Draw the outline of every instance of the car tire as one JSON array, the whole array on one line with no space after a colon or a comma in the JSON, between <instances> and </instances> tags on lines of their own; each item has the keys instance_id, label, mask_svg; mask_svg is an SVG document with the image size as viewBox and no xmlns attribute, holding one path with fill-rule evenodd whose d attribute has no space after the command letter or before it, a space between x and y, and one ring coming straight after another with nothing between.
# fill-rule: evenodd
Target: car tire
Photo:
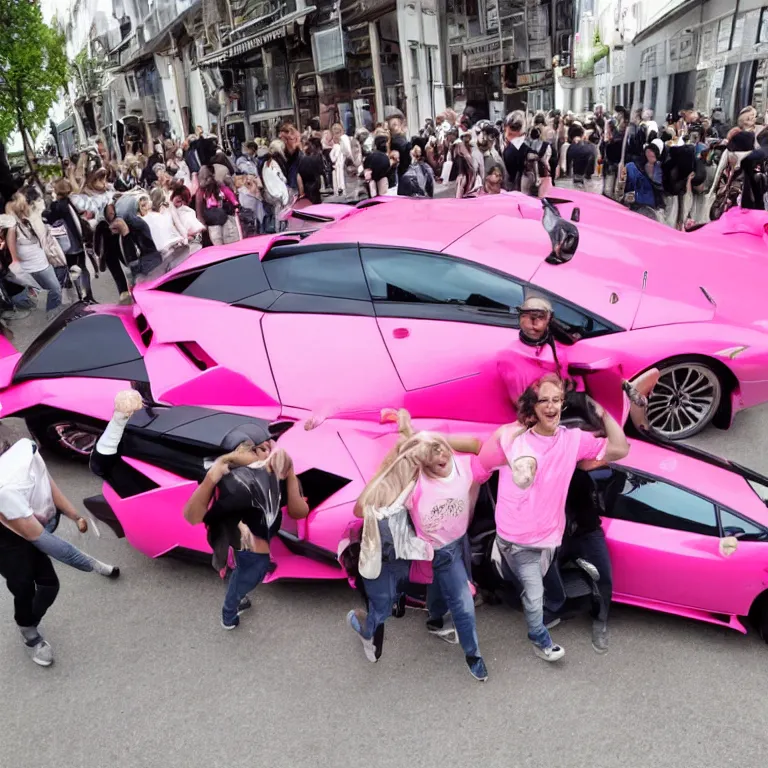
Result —
<instances>
[{"instance_id":1,"label":"car tire","mask_svg":"<svg viewBox=\"0 0 768 768\"><path fill-rule=\"evenodd\" d=\"M749 621L763 641L768 643L768 592L765 592L755 600L749 614Z\"/></svg>"},{"instance_id":2,"label":"car tire","mask_svg":"<svg viewBox=\"0 0 768 768\"><path fill-rule=\"evenodd\" d=\"M699 433L712 421L718 411L725 388L718 372L706 358L686 357L677 357L662 361L654 366L660 371L659 381L649 399L647 414L652 431L668 440L683 440Z\"/></svg>"},{"instance_id":3,"label":"car tire","mask_svg":"<svg viewBox=\"0 0 768 768\"><path fill-rule=\"evenodd\" d=\"M44 450L73 461L84 464L88 463L92 449L104 428L104 425L91 420L62 412L51 412L44 414L28 415L25 420L27 428L35 442Z\"/></svg>"}]
</instances>

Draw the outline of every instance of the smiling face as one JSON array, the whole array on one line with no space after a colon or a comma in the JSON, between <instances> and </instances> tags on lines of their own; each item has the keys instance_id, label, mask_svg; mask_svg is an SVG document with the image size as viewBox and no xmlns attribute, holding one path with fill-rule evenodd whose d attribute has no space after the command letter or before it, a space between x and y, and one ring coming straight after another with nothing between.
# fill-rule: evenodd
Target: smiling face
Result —
<instances>
[{"instance_id":1,"label":"smiling face","mask_svg":"<svg viewBox=\"0 0 768 768\"><path fill-rule=\"evenodd\" d=\"M564 390L558 385L551 382L544 382L539 389L538 399L533 409L537 420L536 431L545 434L553 434L559 425L564 401Z\"/></svg>"}]
</instances>

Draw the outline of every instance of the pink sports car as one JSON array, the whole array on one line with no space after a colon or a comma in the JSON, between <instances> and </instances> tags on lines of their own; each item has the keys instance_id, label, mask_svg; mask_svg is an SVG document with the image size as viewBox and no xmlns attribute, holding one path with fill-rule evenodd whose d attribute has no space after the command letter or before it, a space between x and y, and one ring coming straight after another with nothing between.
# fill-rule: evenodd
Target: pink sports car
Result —
<instances>
[{"instance_id":1,"label":"pink sports car","mask_svg":"<svg viewBox=\"0 0 768 768\"><path fill-rule=\"evenodd\" d=\"M288 232L203 250L166 275L134 288L134 307L71 308L51 324L22 357L9 347L0 361L3 415L22 415L40 442L86 456L111 412L114 394L137 381L150 401L238 410L267 419L302 419L310 413L374 419L382 406L404 406L416 417L501 423L515 415L498 373L497 360L517 339L517 308L530 293L547 296L555 307L556 331L571 368L599 401L606 370L631 378L654 366L662 372L648 411L651 426L663 437L680 440L712 423L726 429L737 411L768 400L768 313L764 299L768 262L755 248L739 250L729 246L745 235L680 233L639 216L600 196L563 190L561 198L552 198L567 226L578 228L579 246L568 263L551 263L552 240L542 224L542 202L515 193L470 200L374 199L358 206L320 205L295 213Z\"/></svg>"},{"instance_id":2,"label":"pink sports car","mask_svg":"<svg viewBox=\"0 0 768 768\"><path fill-rule=\"evenodd\" d=\"M749 617L768 641L768 479L739 466L676 444L660 445L633 439L629 456L617 464L587 473L577 470L568 503L599 506L613 565L613 597L616 601L727 626L745 633L742 617ZM122 442L120 466L104 485L104 493L84 502L94 516L147 556L210 553L203 526L190 526L181 515L184 504L205 473L205 459L222 454L221 441L228 432L251 418L197 407L157 408L138 412L132 418ZM359 495L396 439L391 426L365 421L329 419L311 432L289 422L275 423L268 427L291 456L310 508L308 519L295 522L284 517L284 526L270 548L276 568L267 581L285 578L348 578L337 557ZM478 544L482 561L472 563L482 569L483 542L494 536L493 478L478 500L470 533L474 549ZM415 419L414 428L487 437L495 426Z\"/></svg>"}]
</instances>

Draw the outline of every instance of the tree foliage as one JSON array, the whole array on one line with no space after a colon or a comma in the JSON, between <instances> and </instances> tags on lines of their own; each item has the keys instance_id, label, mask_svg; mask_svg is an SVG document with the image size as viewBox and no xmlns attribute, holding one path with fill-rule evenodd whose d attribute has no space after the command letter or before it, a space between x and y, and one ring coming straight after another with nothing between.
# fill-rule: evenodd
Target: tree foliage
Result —
<instances>
[{"instance_id":1,"label":"tree foliage","mask_svg":"<svg viewBox=\"0 0 768 768\"><path fill-rule=\"evenodd\" d=\"M57 99L59 90L67 85L68 69L63 31L48 26L44 21L37 0L0 0L0 139L6 139L16 128L24 136L26 132L36 132L46 125L49 111Z\"/></svg>"}]
</instances>

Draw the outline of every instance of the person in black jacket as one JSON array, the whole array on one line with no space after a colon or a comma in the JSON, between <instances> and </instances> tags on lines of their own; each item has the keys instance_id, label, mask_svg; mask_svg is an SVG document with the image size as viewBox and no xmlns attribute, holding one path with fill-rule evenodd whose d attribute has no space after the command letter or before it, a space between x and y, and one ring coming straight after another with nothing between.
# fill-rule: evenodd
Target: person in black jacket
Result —
<instances>
[{"instance_id":1,"label":"person in black jacket","mask_svg":"<svg viewBox=\"0 0 768 768\"><path fill-rule=\"evenodd\" d=\"M57 221L64 221L71 247L66 252L67 265L70 269L74 266L78 266L81 272L78 279L83 293L83 301L90 304L97 303L93 296L89 271L87 265L85 246L83 240L83 226L89 226L81 221L80 216L69 197L72 193L71 183L66 179L58 179L53 186L56 199L47 210L46 217L50 225Z\"/></svg>"},{"instance_id":2,"label":"person in black jacket","mask_svg":"<svg viewBox=\"0 0 768 768\"><path fill-rule=\"evenodd\" d=\"M504 124L504 128L507 145L504 150L503 158L507 174L508 189L514 191L520 191L525 170L527 156L529 152L529 148L526 142L525 131L525 117L523 112L515 111L507 115Z\"/></svg>"},{"instance_id":3,"label":"person in black jacket","mask_svg":"<svg viewBox=\"0 0 768 768\"><path fill-rule=\"evenodd\" d=\"M746 209L765 210L765 200L768 193L768 128L762 131L757 137L759 148L752 151L742 159L740 166L743 173L743 184L741 200L741 207Z\"/></svg>"},{"instance_id":4,"label":"person in black jacket","mask_svg":"<svg viewBox=\"0 0 768 768\"><path fill-rule=\"evenodd\" d=\"M94 236L94 250L99 259L101 272L108 268L114 280L118 290L120 303L129 303L131 299L125 274L122 265L128 264L136 259L136 248L127 226L123 221L117 218L114 204L109 204L105 207L104 218L97 226Z\"/></svg>"}]
</instances>

